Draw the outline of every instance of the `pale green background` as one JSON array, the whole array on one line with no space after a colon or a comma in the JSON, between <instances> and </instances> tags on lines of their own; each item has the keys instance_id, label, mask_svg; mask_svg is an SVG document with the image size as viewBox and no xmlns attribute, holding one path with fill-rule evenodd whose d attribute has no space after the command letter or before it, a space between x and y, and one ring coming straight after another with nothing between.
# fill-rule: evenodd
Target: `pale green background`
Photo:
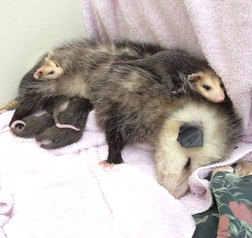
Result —
<instances>
[{"instance_id":1,"label":"pale green background","mask_svg":"<svg viewBox=\"0 0 252 238\"><path fill-rule=\"evenodd\" d=\"M79 38L85 36L85 32L82 13L81 0L8 0L4 1L0 1L0 107L2 107L17 96L18 85L22 77L33 65L42 54L61 43L67 40Z\"/></svg>"}]
</instances>

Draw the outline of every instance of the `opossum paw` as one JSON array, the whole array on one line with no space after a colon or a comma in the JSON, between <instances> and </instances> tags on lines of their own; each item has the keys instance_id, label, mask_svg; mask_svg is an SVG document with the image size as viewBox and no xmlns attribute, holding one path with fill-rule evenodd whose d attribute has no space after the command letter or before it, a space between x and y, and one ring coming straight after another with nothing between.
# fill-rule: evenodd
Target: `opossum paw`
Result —
<instances>
[{"instance_id":1,"label":"opossum paw","mask_svg":"<svg viewBox=\"0 0 252 238\"><path fill-rule=\"evenodd\" d=\"M236 174L242 177L250 175L252 175L252 162L248 161L241 161L235 166L235 170Z\"/></svg>"},{"instance_id":2,"label":"opossum paw","mask_svg":"<svg viewBox=\"0 0 252 238\"><path fill-rule=\"evenodd\" d=\"M223 166L225 167L220 167L213 170L212 172L212 176L210 177L212 177L218 172L232 172L235 170L230 166Z\"/></svg>"},{"instance_id":3,"label":"opossum paw","mask_svg":"<svg viewBox=\"0 0 252 238\"><path fill-rule=\"evenodd\" d=\"M112 169L113 168L115 164L107 162L107 160L103 160L105 161L100 161L99 164L101 167L106 168L111 168Z\"/></svg>"},{"instance_id":4,"label":"opossum paw","mask_svg":"<svg viewBox=\"0 0 252 238\"><path fill-rule=\"evenodd\" d=\"M18 132L18 131L22 131L24 128L26 124L24 121L20 120L18 120L14 121L11 125L11 130L14 130Z\"/></svg>"}]
</instances>

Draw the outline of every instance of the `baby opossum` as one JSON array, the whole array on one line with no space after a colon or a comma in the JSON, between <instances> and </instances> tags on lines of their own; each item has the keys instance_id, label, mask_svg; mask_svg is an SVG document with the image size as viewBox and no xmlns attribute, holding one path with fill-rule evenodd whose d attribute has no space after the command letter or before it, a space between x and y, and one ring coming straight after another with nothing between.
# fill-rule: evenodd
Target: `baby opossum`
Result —
<instances>
[{"instance_id":1,"label":"baby opossum","mask_svg":"<svg viewBox=\"0 0 252 238\"><path fill-rule=\"evenodd\" d=\"M10 129L11 129L12 133L16 135L16 136L28 138L33 138L40 134L48 128L52 127L54 124L54 120L52 114L45 112L45 113L39 116L31 115L24 118L22 120L18 120L13 123Z\"/></svg>"},{"instance_id":2,"label":"baby opossum","mask_svg":"<svg viewBox=\"0 0 252 238\"><path fill-rule=\"evenodd\" d=\"M87 118L89 113L92 109L92 105L88 99L80 98L74 98L70 100L67 108L59 116L58 120L65 124L70 124L70 123L80 130L77 131L72 129L66 128L59 128L55 125L48 128L39 135L35 137L36 141L41 142L41 147L47 149L54 149L62 147L73 143L78 141L81 137L83 133L86 123ZM45 141L51 141L47 144L43 142Z\"/></svg>"},{"instance_id":3,"label":"baby opossum","mask_svg":"<svg viewBox=\"0 0 252 238\"><path fill-rule=\"evenodd\" d=\"M39 79L46 80L59 78L64 72L63 68L57 63L52 60L53 51L50 51L46 57L45 57L40 66L33 75L35 79Z\"/></svg>"},{"instance_id":4,"label":"baby opossum","mask_svg":"<svg viewBox=\"0 0 252 238\"><path fill-rule=\"evenodd\" d=\"M167 88L167 92L170 92L174 94L181 92L182 88L181 81L185 79L189 80L193 85L196 90L204 97L213 102L218 103L224 101L225 97L224 87L222 82L220 78L210 66L209 66L207 61L203 60L191 55L185 51L180 49L167 49L145 58L136 60L115 62L112 64L125 64L134 65L149 71L155 75L154 79L160 80Z\"/></svg>"},{"instance_id":5,"label":"baby opossum","mask_svg":"<svg viewBox=\"0 0 252 238\"><path fill-rule=\"evenodd\" d=\"M151 73L138 67L126 65L117 65L110 69L106 74L96 71L91 75L90 86L90 100L94 107L98 124L104 129L109 148L107 160L100 163L101 165L106 166L122 163L121 150L125 144L143 141L150 141L155 149L155 158L158 168L158 176L163 185L176 197L182 196L188 188L188 178L194 170L204 165L219 161L224 160L233 149L235 145L241 137L241 120L234 111L232 104L228 98L223 102L217 104L207 101L198 94L190 93L181 96L175 100L169 96L165 96L164 87L153 79ZM193 122L198 123L202 125L204 136L204 143L202 148L186 149L179 147L174 135L178 136L178 125ZM169 178L175 173L174 179ZM183 82L189 84L188 79Z\"/></svg>"},{"instance_id":6,"label":"baby opossum","mask_svg":"<svg viewBox=\"0 0 252 238\"><path fill-rule=\"evenodd\" d=\"M71 108L67 110L65 110L69 107L76 107L76 100L70 99L64 96L59 96L54 99L54 101L53 116L56 127L61 128L68 128L77 131L81 130L80 129L70 124L61 124L59 121L59 117L64 118L65 118L62 114L71 112L71 110L75 110L75 108ZM67 121L70 123L72 123L72 121Z\"/></svg>"},{"instance_id":7,"label":"baby opossum","mask_svg":"<svg viewBox=\"0 0 252 238\"><path fill-rule=\"evenodd\" d=\"M19 87L18 104L17 108L10 122L10 126L15 120L21 120L25 117L41 109L50 102L51 98L56 96L63 95L69 97L75 97L90 98L85 79L89 74L92 71L102 67L105 63L114 61L115 60L128 60L142 58L146 56L154 54L159 51L165 49L160 46L152 44L135 42L126 40L122 41L118 41L108 44L103 43L91 40L81 40L79 41L74 41L63 45L44 55L38 62L22 79Z\"/></svg>"}]
</instances>

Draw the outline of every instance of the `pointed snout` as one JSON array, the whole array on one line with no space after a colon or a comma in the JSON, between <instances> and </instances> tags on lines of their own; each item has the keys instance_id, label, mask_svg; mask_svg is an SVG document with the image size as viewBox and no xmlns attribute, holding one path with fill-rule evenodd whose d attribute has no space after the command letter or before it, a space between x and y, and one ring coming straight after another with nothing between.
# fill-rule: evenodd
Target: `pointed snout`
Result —
<instances>
[{"instance_id":1,"label":"pointed snout","mask_svg":"<svg viewBox=\"0 0 252 238\"><path fill-rule=\"evenodd\" d=\"M189 186L188 181L186 178L182 183L181 179L178 179L176 175L171 174L167 176L163 176L162 179L159 180L160 184L166 188L170 194L174 196L174 198L178 199L182 197L189 189Z\"/></svg>"},{"instance_id":2,"label":"pointed snout","mask_svg":"<svg viewBox=\"0 0 252 238\"><path fill-rule=\"evenodd\" d=\"M225 99L225 94L223 93L218 93L220 94L216 94L212 99L213 102L218 103L223 102Z\"/></svg>"}]
</instances>

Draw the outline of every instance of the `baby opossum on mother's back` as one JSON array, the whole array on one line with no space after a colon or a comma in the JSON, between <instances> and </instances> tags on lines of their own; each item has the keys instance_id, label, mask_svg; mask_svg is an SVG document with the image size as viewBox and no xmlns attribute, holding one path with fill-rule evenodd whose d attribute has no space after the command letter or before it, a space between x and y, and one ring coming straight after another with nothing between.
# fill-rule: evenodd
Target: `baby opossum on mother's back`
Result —
<instances>
[{"instance_id":1,"label":"baby opossum on mother's back","mask_svg":"<svg viewBox=\"0 0 252 238\"><path fill-rule=\"evenodd\" d=\"M150 141L155 149L155 159L158 168L157 172L161 183L176 197L182 196L188 189L188 178L195 169L208 164L224 160L233 149L235 145L241 137L241 120L234 111L231 101L227 98L224 102L216 104L208 101L201 97L199 94L189 93L174 100L169 96L166 96L164 87L153 79L151 73L138 67L126 65L116 65L106 73L95 71L90 77L90 100L94 107L98 124L104 129L109 149L108 156L106 161L101 162L104 167L123 162L121 155L121 150L125 144L143 141ZM195 123L201 125L204 136L203 140L204 142L203 147L189 149L185 149L178 146L177 138L179 133L179 126L190 123ZM169 178L174 175L173 179Z\"/></svg>"},{"instance_id":2,"label":"baby opossum on mother's back","mask_svg":"<svg viewBox=\"0 0 252 238\"><path fill-rule=\"evenodd\" d=\"M51 98L59 95L63 95L69 97L77 97L88 98L89 94L85 80L91 71L95 70L102 67L104 63L111 62L114 60L126 60L142 58L148 55L151 55L163 49L162 47L157 45L124 40L106 44L96 41L84 39L86 40L73 41L56 48L52 51L42 57L39 61L23 78L19 86L18 105L13 117L10 122L10 126L14 120L21 120L21 119L44 107L46 104L50 103Z\"/></svg>"},{"instance_id":3,"label":"baby opossum on mother's back","mask_svg":"<svg viewBox=\"0 0 252 238\"><path fill-rule=\"evenodd\" d=\"M127 61L120 61L112 63L114 64L120 64L124 65L127 64L136 66L145 69L154 74L154 79L158 80L167 87L167 92L174 94L175 97L177 93L186 93L188 89L183 87L183 81L188 80L192 83L192 89L194 89L204 97L210 101L217 103L222 102L225 98L224 86L219 76L215 72L209 65L207 61L194 56L183 50L179 49L166 49L146 58L142 59Z\"/></svg>"}]
</instances>

